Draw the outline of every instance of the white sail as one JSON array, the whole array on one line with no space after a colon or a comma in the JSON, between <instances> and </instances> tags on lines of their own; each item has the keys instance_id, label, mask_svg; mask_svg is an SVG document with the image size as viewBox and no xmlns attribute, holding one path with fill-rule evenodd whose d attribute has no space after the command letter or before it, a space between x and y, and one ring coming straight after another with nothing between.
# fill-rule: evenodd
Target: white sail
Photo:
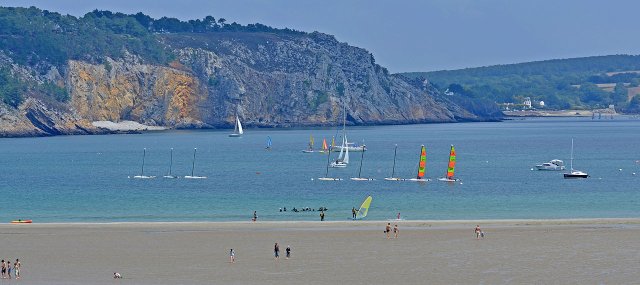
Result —
<instances>
[{"instance_id":1,"label":"white sail","mask_svg":"<svg viewBox=\"0 0 640 285\"><path fill-rule=\"evenodd\" d=\"M349 148L345 146L347 146L347 138L345 134L344 141L344 146L346 147L342 147L347 150L345 150L345 154L343 160L344 163L347 164L349 163Z\"/></svg>"},{"instance_id":2,"label":"white sail","mask_svg":"<svg viewBox=\"0 0 640 285\"><path fill-rule=\"evenodd\" d=\"M344 153L345 139L343 135L343 140L341 149L340 150L339 157L338 155L337 161L343 161L344 155Z\"/></svg>"},{"instance_id":3,"label":"white sail","mask_svg":"<svg viewBox=\"0 0 640 285\"><path fill-rule=\"evenodd\" d=\"M243 129L241 123L238 116L237 118L236 116L238 131L239 134L243 134Z\"/></svg>"}]
</instances>

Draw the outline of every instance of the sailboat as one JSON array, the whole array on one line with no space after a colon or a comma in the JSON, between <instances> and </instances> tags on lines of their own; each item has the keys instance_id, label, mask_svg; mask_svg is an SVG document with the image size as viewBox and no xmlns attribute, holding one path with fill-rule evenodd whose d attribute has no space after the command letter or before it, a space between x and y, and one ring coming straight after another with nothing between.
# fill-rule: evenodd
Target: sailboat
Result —
<instances>
[{"instance_id":1,"label":"sailboat","mask_svg":"<svg viewBox=\"0 0 640 285\"><path fill-rule=\"evenodd\" d=\"M456 153L453 145L451 145L449 159L448 167L446 175L446 177L439 178L440 181L451 182L459 181L459 179L455 178L454 175L456 160Z\"/></svg>"},{"instance_id":2,"label":"sailboat","mask_svg":"<svg viewBox=\"0 0 640 285\"><path fill-rule=\"evenodd\" d=\"M332 162L330 166L336 168L346 168L349 162L349 148L343 147L340 152L338 157L336 161ZM344 147L347 140L347 138L345 135L343 138L343 144L342 144Z\"/></svg>"},{"instance_id":3,"label":"sailboat","mask_svg":"<svg viewBox=\"0 0 640 285\"><path fill-rule=\"evenodd\" d=\"M369 197L366 197L356 214L356 218L355 216L354 220L359 220L364 219L367 215L372 201L372 197L371 196L367 196Z\"/></svg>"},{"instance_id":4,"label":"sailboat","mask_svg":"<svg viewBox=\"0 0 640 285\"><path fill-rule=\"evenodd\" d=\"M588 174L579 170L577 170L573 169L573 150L574 142L572 138L571 151L571 152L570 173L564 173L564 178L567 179L584 178L588 178L589 176Z\"/></svg>"},{"instance_id":5,"label":"sailboat","mask_svg":"<svg viewBox=\"0 0 640 285\"><path fill-rule=\"evenodd\" d=\"M208 177L204 176L196 176L194 175L195 163L197 148L194 148L194 152L192 164L192 168L191 175L187 176L183 177L185 178L188 179L205 179Z\"/></svg>"},{"instance_id":6,"label":"sailboat","mask_svg":"<svg viewBox=\"0 0 640 285\"><path fill-rule=\"evenodd\" d=\"M396 158L397 154L397 149L398 145L396 143L394 151L394 157L392 171L391 177L384 178L385 180L390 181L401 181L405 179L394 177L395 173Z\"/></svg>"},{"instance_id":7,"label":"sailboat","mask_svg":"<svg viewBox=\"0 0 640 285\"><path fill-rule=\"evenodd\" d=\"M313 135L310 135L310 140L307 149L302 151L304 153L313 153L314 151L314 140ZM325 143L326 145L326 140Z\"/></svg>"},{"instance_id":8,"label":"sailboat","mask_svg":"<svg viewBox=\"0 0 640 285\"><path fill-rule=\"evenodd\" d=\"M243 134L243 129L238 115L236 113L236 122L234 127L234 131L233 133L228 135L230 137L241 137Z\"/></svg>"},{"instance_id":9,"label":"sailboat","mask_svg":"<svg viewBox=\"0 0 640 285\"><path fill-rule=\"evenodd\" d=\"M170 151L170 163L169 170L168 174L163 176L165 178L174 179L179 177L177 176L172 175L172 171L173 153L173 148L171 148Z\"/></svg>"},{"instance_id":10,"label":"sailboat","mask_svg":"<svg viewBox=\"0 0 640 285\"><path fill-rule=\"evenodd\" d=\"M426 149L424 145L421 145L421 151L419 163L418 172L416 178L407 179L407 180L421 182L430 181L430 179L424 177L426 170Z\"/></svg>"},{"instance_id":11,"label":"sailboat","mask_svg":"<svg viewBox=\"0 0 640 285\"><path fill-rule=\"evenodd\" d=\"M139 175L133 176L133 178L140 179L148 179L155 178L155 176L148 176L144 175L144 170L146 154L146 148L143 148L143 154L142 165L141 174Z\"/></svg>"},{"instance_id":12,"label":"sailboat","mask_svg":"<svg viewBox=\"0 0 640 285\"><path fill-rule=\"evenodd\" d=\"M326 139L323 138L322 149L318 152L323 153L329 153L329 149L327 145Z\"/></svg>"},{"instance_id":13,"label":"sailboat","mask_svg":"<svg viewBox=\"0 0 640 285\"><path fill-rule=\"evenodd\" d=\"M358 177L354 177L350 179L356 181L372 181L376 179L371 178L365 178L361 177L361 173L363 161L364 155L364 151L362 151L362 152L359 169L358 173Z\"/></svg>"},{"instance_id":14,"label":"sailboat","mask_svg":"<svg viewBox=\"0 0 640 285\"><path fill-rule=\"evenodd\" d=\"M266 142L266 146L265 149L267 150L271 150L272 146L272 141L270 136L269 135Z\"/></svg>"},{"instance_id":15,"label":"sailboat","mask_svg":"<svg viewBox=\"0 0 640 285\"><path fill-rule=\"evenodd\" d=\"M366 151L366 145L358 146L357 144L348 142L346 138L346 102L343 106L343 128L342 132L343 140L343 144L340 146L333 147L333 148L335 152L339 151L343 151L346 149L353 152Z\"/></svg>"},{"instance_id":16,"label":"sailboat","mask_svg":"<svg viewBox=\"0 0 640 285\"><path fill-rule=\"evenodd\" d=\"M325 176L323 177L318 178L319 180L324 181L339 181L343 179L331 177L328 177L328 173L330 164L330 157L332 156L328 155L327 154L327 159ZM329 154L330 154L331 149L329 149Z\"/></svg>"}]
</instances>

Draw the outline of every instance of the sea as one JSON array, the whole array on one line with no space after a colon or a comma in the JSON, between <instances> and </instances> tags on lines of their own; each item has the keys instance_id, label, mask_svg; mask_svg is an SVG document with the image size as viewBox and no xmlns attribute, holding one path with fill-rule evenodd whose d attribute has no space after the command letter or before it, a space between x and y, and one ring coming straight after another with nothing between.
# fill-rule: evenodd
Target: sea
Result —
<instances>
[{"instance_id":1,"label":"sea","mask_svg":"<svg viewBox=\"0 0 640 285\"><path fill-rule=\"evenodd\" d=\"M374 197L366 220L395 219L398 215L407 220L549 219L566 218L640 218L640 122L638 118L620 116L613 119L593 120L589 118L529 118L495 122L347 127L348 140L368 146L366 153L350 152L350 164L344 169L329 168L327 176L342 178L342 181L320 181L327 171L327 154L303 153L312 135L317 150L323 142L341 134L340 128L270 129L247 129L241 138L229 138L229 130L176 130L138 134L12 138L0 139L0 223L23 218L39 223L70 222L172 222L199 221L249 221L256 210L259 221L319 221L319 208L327 208L325 221L350 220L352 207L357 208L368 195ZM560 158L569 166L572 138L574 142L574 168L590 173L589 179L563 180L562 171L536 171L534 165ZM426 177L431 178L430 182L384 181L391 176L396 144L395 176L405 178L416 177L421 145L425 145L427 152ZM456 175L461 181L453 183L436 181L446 173L450 146L455 145L457 156ZM205 175L207 179L162 178L169 172L171 147L173 151L172 175ZM372 181L353 181L348 178L358 176L361 161L361 176L376 179ZM130 177L142 174L144 149L144 175L157 176L153 179L134 179ZM264 149L269 136L273 143L271 150Z\"/></svg>"}]
</instances>

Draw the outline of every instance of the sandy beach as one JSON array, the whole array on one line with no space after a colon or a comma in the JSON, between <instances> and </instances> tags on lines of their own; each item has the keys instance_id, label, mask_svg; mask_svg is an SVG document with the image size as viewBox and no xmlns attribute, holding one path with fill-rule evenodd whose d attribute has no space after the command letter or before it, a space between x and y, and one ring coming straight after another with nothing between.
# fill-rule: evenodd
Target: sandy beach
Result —
<instances>
[{"instance_id":1,"label":"sandy beach","mask_svg":"<svg viewBox=\"0 0 640 285\"><path fill-rule=\"evenodd\" d=\"M383 232L387 221L345 222L279 222L173 223L61 224L0 225L0 258L13 260L20 258L23 267L21 280L1 280L0 284L382 284L635 284L640 280L640 219L590 219L582 220L423 221L389 221L400 228L399 238L387 240ZM478 222L486 234L486 239L476 240L473 230ZM274 242L280 243L281 257L277 262L273 256ZM236 264L229 263L228 251L232 247L236 252ZM284 250L288 244L292 249L292 259L284 259ZM112 274L117 271L123 275L123 280L113 280Z\"/></svg>"}]
</instances>

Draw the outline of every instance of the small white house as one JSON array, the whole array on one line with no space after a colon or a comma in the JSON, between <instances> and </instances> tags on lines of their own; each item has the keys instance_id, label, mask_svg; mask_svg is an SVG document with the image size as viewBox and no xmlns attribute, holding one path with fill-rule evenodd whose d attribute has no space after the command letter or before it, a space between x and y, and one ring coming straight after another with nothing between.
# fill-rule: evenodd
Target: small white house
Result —
<instances>
[{"instance_id":1,"label":"small white house","mask_svg":"<svg viewBox=\"0 0 640 285\"><path fill-rule=\"evenodd\" d=\"M545 106L545 102L541 100L540 102L539 100L539 105L541 108Z\"/></svg>"},{"instance_id":2,"label":"small white house","mask_svg":"<svg viewBox=\"0 0 640 285\"><path fill-rule=\"evenodd\" d=\"M530 98L531 97L526 97L524 100L523 105L527 108L532 108L532 102Z\"/></svg>"}]
</instances>

